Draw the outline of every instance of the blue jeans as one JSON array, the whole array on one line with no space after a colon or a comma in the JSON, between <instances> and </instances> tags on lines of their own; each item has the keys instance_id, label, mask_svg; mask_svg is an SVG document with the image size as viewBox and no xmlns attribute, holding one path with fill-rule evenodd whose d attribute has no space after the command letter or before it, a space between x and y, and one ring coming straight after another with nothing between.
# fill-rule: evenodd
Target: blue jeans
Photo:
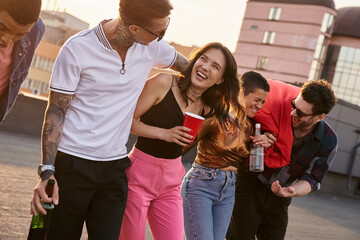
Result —
<instances>
[{"instance_id":1,"label":"blue jeans","mask_svg":"<svg viewBox=\"0 0 360 240\"><path fill-rule=\"evenodd\" d=\"M236 171L225 171L218 169L210 168L194 163L193 166L186 175L183 181L181 193L183 199L184 221L185 232L187 240L224 240L230 220L234 204L235 196Z\"/></svg>"}]
</instances>

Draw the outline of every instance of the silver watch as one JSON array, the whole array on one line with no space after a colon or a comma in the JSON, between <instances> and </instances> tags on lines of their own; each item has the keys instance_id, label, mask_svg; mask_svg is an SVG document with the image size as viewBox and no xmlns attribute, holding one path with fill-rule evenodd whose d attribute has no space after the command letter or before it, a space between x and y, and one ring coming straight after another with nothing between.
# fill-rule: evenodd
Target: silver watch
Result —
<instances>
[{"instance_id":1,"label":"silver watch","mask_svg":"<svg viewBox=\"0 0 360 240\"><path fill-rule=\"evenodd\" d=\"M40 176L44 171L49 170L56 172L55 171L55 167L52 165L46 165L40 164L38 168L38 175Z\"/></svg>"}]
</instances>

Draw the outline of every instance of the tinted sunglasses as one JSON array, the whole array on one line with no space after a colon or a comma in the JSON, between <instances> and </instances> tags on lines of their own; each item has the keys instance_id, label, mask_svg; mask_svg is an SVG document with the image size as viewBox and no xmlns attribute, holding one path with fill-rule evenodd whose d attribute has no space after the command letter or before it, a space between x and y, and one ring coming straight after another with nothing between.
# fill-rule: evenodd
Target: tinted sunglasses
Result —
<instances>
[{"instance_id":1,"label":"tinted sunglasses","mask_svg":"<svg viewBox=\"0 0 360 240\"><path fill-rule=\"evenodd\" d=\"M295 110L298 117L301 118L307 116L315 115L313 113L311 114L306 114L304 113L296 107L295 103L295 99L297 98L293 98L290 100L291 106L294 110Z\"/></svg>"},{"instance_id":2,"label":"tinted sunglasses","mask_svg":"<svg viewBox=\"0 0 360 240\"><path fill-rule=\"evenodd\" d=\"M168 27L170 22L170 17L167 25L165 29L158 34L157 34L146 28L142 26L139 26L149 33L157 37L157 41L160 41L164 36Z\"/></svg>"}]
</instances>

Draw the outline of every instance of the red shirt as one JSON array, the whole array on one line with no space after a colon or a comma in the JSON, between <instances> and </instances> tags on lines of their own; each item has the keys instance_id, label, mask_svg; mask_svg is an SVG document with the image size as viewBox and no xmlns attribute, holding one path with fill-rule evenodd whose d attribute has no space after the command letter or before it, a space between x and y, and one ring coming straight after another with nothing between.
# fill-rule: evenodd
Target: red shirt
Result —
<instances>
[{"instance_id":1,"label":"red shirt","mask_svg":"<svg viewBox=\"0 0 360 240\"><path fill-rule=\"evenodd\" d=\"M279 168L290 163L290 157L293 140L293 136L291 122L291 116L292 108L290 104L291 99L298 96L300 89L299 87L279 81L268 79L268 82L270 86L270 91L266 99L266 101L262 109L254 117L255 122L261 123L261 130L264 131L271 132L278 140L270 147L266 149L264 161L266 166L270 168Z\"/></svg>"}]
</instances>

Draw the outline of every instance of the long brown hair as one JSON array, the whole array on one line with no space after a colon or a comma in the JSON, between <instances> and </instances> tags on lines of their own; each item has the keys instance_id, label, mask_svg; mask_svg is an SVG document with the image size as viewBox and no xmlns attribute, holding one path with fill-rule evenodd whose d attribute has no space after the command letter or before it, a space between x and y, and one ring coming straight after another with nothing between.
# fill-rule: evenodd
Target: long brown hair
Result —
<instances>
[{"instance_id":1,"label":"long brown hair","mask_svg":"<svg viewBox=\"0 0 360 240\"><path fill-rule=\"evenodd\" d=\"M226 61L226 65L223 77L224 81L220 84L216 84L209 88L201 95L201 99L204 104L210 108L210 112L205 116L208 117L215 115L220 125L227 129L231 128L234 123L236 127L240 128L240 124L242 124L246 115L244 106L240 104L238 99L241 88L238 78L236 61L229 49L220 43L216 42L212 42L207 44L192 54L190 61L186 69L180 74L178 84L182 98L188 105L188 101L193 101L188 97L187 92L191 84L191 72L196 61L207 51L212 48L220 50L223 54ZM232 107L234 113L235 121L231 121L229 117L229 112Z\"/></svg>"}]
</instances>

